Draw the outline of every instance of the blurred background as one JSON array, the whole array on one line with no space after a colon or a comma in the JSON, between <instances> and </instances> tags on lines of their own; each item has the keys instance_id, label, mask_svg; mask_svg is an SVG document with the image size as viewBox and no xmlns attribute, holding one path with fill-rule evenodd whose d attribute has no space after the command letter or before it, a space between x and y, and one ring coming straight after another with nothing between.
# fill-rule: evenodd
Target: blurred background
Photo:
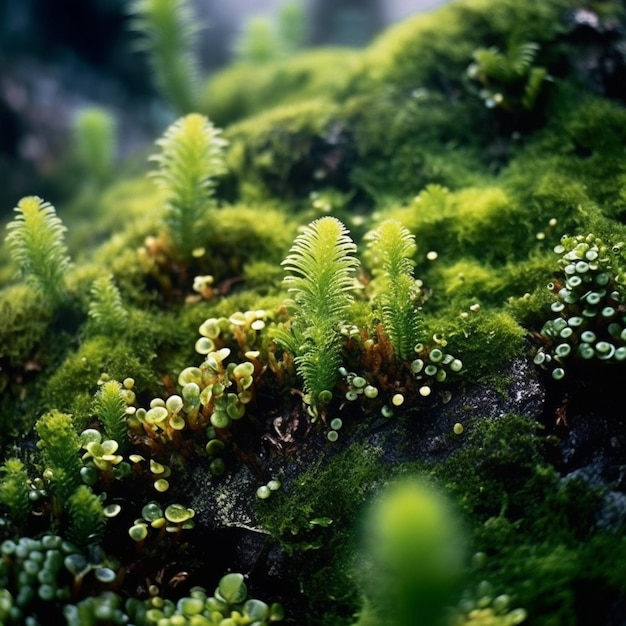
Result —
<instances>
[{"instance_id":1,"label":"blurred background","mask_svg":"<svg viewBox=\"0 0 626 626\"><path fill-rule=\"evenodd\" d=\"M65 157L72 120L80 109L93 105L111 110L117 120L118 150L123 156L151 143L164 127L163 103L156 91L146 56L137 51L137 33L130 28L129 0L0 0L0 214L7 215L22 195L36 194L55 202L54 174L60 160ZM432 9L450 0L300 0L306 15L305 47L332 45L364 47L385 27L412 14ZM198 40L197 53L203 73L209 76L232 61L238 39L253 18L275 15L285 0L194 0L194 9L202 27Z\"/></svg>"}]
</instances>

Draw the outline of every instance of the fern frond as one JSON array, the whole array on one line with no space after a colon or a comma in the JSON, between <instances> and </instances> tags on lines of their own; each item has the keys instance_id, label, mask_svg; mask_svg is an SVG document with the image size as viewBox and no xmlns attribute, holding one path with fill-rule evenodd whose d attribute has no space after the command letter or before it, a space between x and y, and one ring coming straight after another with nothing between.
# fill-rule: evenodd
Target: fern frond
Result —
<instances>
[{"instance_id":1,"label":"fern frond","mask_svg":"<svg viewBox=\"0 0 626 626\"><path fill-rule=\"evenodd\" d=\"M39 439L38 445L41 450L45 468L50 471L55 494L58 500L58 506L60 510L82 481L80 474L82 463L79 456L81 445L79 437L75 430L73 422L70 416L57 410L52 410L40 418L35 426Z\"/></svg>"},{"instance_id":2,"label":"fern frond","mask_svg":"<svg viewBox=\"0 0 626 626\"><path fill-rule=\"evenodd\" d=\"M123 330L128 317L128 313L123 305L120 292L115 284L111 275L107 275L96 279L92 285L91 294L92 299L89 305L88 314L93 321L96 331L105 334L119 333Z\"/></svg>"},{"instance_id":3,"label":"fern frond","mask_svg":"<svg viewBox=\"0 0 626 626\"><path fill-rule=\"evenodd\" d=\"M416 302L420 294L419 284L413 277L414 262L412 257L417 249L414 238L404 226L395 220L387 220L366 236L372 261L372 268L380 283L380 292L375 301L381 318L383 329L388 336L396 354L403 360L408 360L412 355L419 336L419 320Z\"/></svg>"},{"instance_id":4,"label":"fern frond","mask_svg":"<svg viewBox=\"0 0 626 626\"><path fill-rule=\"evenodd\" d=\"M0 468L0 504L7 510L12 521L18 528L22 528L31 510L31 505L29 495L30 489L28 483L28 474L24 465L18 458L8 458Z\"/></svg>"},{"instance_id":5,"label":"fern frond","mask_svg":"<svg viewBox=\"0 0 626 626\"><path fill-rule=\"evenodd\" d=\"M162 152L149 158L158 164L158 170L152 174L159 186L166 190L168 197L165 221L172 239L181 254L188 256L206 237L200 226L206 211L212 204L217 177L227 172L223 152L227 142L221 136L221 130L216 128L206 117L196 113L192 113L179 119L171 125L157 142Z\"/></svg>"},{"instance_id":6,"label":"fern frond","mask_svg":"<svg viewBox=\"0 0 626 626\"><path fill-rule=\"evenodd\" d=\"M326 216L309 224L296 239L288 255L282 264L288 273L283 282L291 296L290 305L294 317L290 330L292 340L286 340L279 334L275 339L287 349L293 351L298 372L303 379L305 392L309 395L313 406L322 405L335 385L341 359L342 339L340 333L340 325L344 320L347 308L353 298L351 293L355 286L353 274L359 263L354 255L356 247L344 225L334 217Z\"/></svg>"},{"instance_id":7,"label":"fern frond","mask_svg":"<svg viewBox=\"0 0 626 626\"><path fill-rule=\"evenodd\" d=\"M102 538L106 522L106 518L101 500L85 485L80 485L68 500L68 515L69 519L68 536L73 543L83 548L90 544L99 543Z\"/></svg>"},{"instance_id":8,"label":"fern frond","mask_svg":"<svg viewBox=\"0 0 626 626\"><path fill-rule=\"evenodd\" d=\"M177 113L184 114L197 110L197 98L200 73L194 50L199 29L190 0L134 0L130 5L131 13L134 17L132 27L144 35L143 47L148 53L158 87Z\"/></svg>"},{"instance_id":9,"label":"fern frond","mask_svg":"<svg viewBox=\"0 0 626 626\"><path fill-rule=\"evenodd\" d=\"M9 232L5 238L12 258L19 266L21 272L29 282L55 303L61 299L64 291L64 276L70 265L70 261L64 239L65 227L51 204L36 196L28 196L20 200L14 210L19 214L7 226Z\"/></svg>"},{"instance_id":10,"label":"fern frond","mask_svg":"<svg viewBox=\"0 0 626 626\"><path fill-rule=\"evenodd\" d=\"M306 309L314 317L320 319L328 317L335 318L344 311L345 307L352 299L350 293L354 288L353 272L358 266L358 260L353 256L357 249L344 225L334 217L323 217L306 226L301 234L296 238L289 254L282 263L286 271L292 273L285 277L283 283L293 295L293 300L300 309Z\"/></svg>"},{"instance_id":11,"label":"fern frond","mask_svg":"<svg viewBox=\"0 0 626 626\"><path fill-rule=\"evenodd\" d=\"M112 380L104 382L95 397L94 403L94 407L96 415L102 424L108 439L115 440L119 445L120 453L124 450L125 444L128 436L126 414L127 405L122 392L122 385L117 381Z\"/></svg>"},{"instance_id":12,"label":"fern frond","mask_svg":"<svg viewBox=\"0 0 626 626\"><path fill-rule=\"evenodd\" d=\"M513 71L519 76L525 75L532 66L539 50L539 45L534 42L524 42L511 49L508 56L510 65Z\"/></svg>"},{"instance_id":13,"label":"fern frond","mask_svg":"<svg viewBox=\"0 0 626 626\"><path fill-rule=\"evenodd\" d=\"M80 164L91 180L100 184L104 182L110 177L114 165L116 147L115 132L116 121L113 115L104 109L94 106L84 108L79 112L73 123L74 139L74 148Z\"/></svg>"}]
</instances>

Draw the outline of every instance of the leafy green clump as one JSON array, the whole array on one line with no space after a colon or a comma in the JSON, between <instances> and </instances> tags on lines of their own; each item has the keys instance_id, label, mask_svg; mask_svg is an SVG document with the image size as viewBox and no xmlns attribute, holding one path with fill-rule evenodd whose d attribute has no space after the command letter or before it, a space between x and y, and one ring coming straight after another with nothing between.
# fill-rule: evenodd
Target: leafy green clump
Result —
<instances>
[{"instance_id":1,"label":"leafy green clump","mask_svg":"<svg viewBox=\"0 0 626 626\"><path fill-rule=\"evenodd\" d=\"M206 237L202 227L202 221L208 208L212 206L217 177L225 173L226 169L222 152L227 143L220 135L220 131L204 116L193 113L181 118L171 125L156 143L161 149L161 153L150 158L158 164L158 170L153 173L155 180L167 193L167 206L165 221L170 236L179 254L185 257L190 256Z\"/></svg>"},{"instance_id":2,"label":"leafy green clump","mask_svg":"<svg viewBox=\"0 0 626 626\"><path fill-rule=\"evenodd\" d=\"M6 226L9 231L6 239L12 259L19 265L21 273L54 304L60 301L64 292L64 277L70 265L70 261L64 239L65 227L51 204L36 196L28 196L20 200L14 210L19 214Z\"/></svg>"},{"instance_id":3,"label":"leafy green clump","mask_svg":"<svg viewBox=\"0 0 626 626\"><path fill-rule=\"evenodd\" d=\"M409 360L415 353L414 348L418 342L419 334L418 313L416 309L416 302L420 294L420 283L413 278L414 262L412 258L417 249L414 238L408 230L395 220L387 220L369 235L369 249L372 256L374 274L382 283L380 292L376 299L377 305L382 321L384 331L388 336L395 352L400 359Z\"/></svg>"},{"instance_id":4,"label":"leafy green clump","mask_svg":"<svg viewBox=\"0 0 626 626\"><path fill-rule=\"evenodd\" d=\"M157 84L174 109L182 115L196 110L196 98L199 75L199 69L193 50L197 38L198 26L189 0L134 0L131 4L131 13L134 17L134 28L145 36L141 45L148 53L155 75Z\"/></svg>"},{"instance_id":5,"label":"leafy green clump","mask_svg":"<svg viewBox=\"0 0 626 626\"><path fill-rule=\"evenodd\" d=\"M294 355L298 371L304 382L304 389L313 408L327 404L338 376L338 371L341 361L342 337L340 333L340 326L346 316L346 310L352 299L352 292L355 286L353 272L359 264L355 256L356 247L344 225L334 217L323 217L309 224L296 239L289 254L282 264L288 274L283 281L292 297L288 304L293 311L293 320L289 329L277 335L277 340Z\"/></svg>"},{"instance_id":6,"label":"leafy green clump","mask_svg":"<svg viewBox=\"0 0 626 626\"><path fill-rule=\"evenodd\" d=\"M91 291L92 300L89 305L88 311L89 317L93 320L93 324L97 332L104 334L118 334L122 332L128 317L128 313L123 305L121 295L119 290L115 284L111 275L107 275L99 278L94 281Z\"/></svg>"}]
</instances>

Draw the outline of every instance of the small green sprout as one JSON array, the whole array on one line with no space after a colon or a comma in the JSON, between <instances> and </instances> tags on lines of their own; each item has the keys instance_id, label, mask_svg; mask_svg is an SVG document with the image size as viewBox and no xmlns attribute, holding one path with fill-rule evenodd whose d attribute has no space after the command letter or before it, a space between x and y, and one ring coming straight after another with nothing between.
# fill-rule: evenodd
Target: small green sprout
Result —
<instances>
[{"instance_id":1,"label":"small green sprout","mask_svg":"<svg viewBox=\"0 0 626 626\"><path fill-rule=\"evenodd\" d=\"M65 295L65 276L70 266L70 261L64 239L66 228L57 215L54 207L37 196L29 196L21 199L15 209L17 217L7 225L8 232L6 239L11 257L18 264L20 271L33 286L43 293L53 305L57 305Z\"/></svg>"}]
</instances>

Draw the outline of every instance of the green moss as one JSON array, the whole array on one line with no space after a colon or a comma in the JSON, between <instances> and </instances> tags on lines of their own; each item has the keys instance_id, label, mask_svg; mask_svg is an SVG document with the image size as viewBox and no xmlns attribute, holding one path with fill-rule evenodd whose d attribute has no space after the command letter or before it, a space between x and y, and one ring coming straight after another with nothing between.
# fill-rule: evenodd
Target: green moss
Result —
<instances>
[{"instance_id":1,"label":"green moss","mask_svg":"<svg viewBox=\"0 0 626 626\"><path fill-rule=\"evenodd\" d=\"M382 88L378 91L353 98L343 106L358 157L350 178L355 186L380 202L388 202L391 198L408 200L429 184L440 184L454 189L477 182L481 178L485 157L477 148L487 140L475 131L477 127L483 129L489 125L481 120L484 111L472 102L451 101L435 91L417 90L411 94L389 88Z\"/></svg>"},{"instance_id":2,"label":"green moss","mask_svg":"<svg viewBox=\"0 0 626 626\"><path fill-rule=\"evenodd\" d=\"M324 187L330 178L339 175L322 159L331 149L341 125L336 122L340 119L338 106L320 97L316 99L288 106L281 106L229 127L224 136L231 144L226 156L228 166L234 175L240 196L244 199L257 201L270 195L283 196L304 196L317 187Z\"/></svg>"},{"instance_id":3,"label":"green moss","mask_svg":"<svg viewBox=\"0 0 626 626\"><path fill-rule=\"evenodd\" d=\"M171 344L176 345L180 333L159 321L158 317L132 311L130 315L126 335L108 336L100 335L87 339L61 363L47 381L42 394L42 404L46 407L52 407L71 413L81 428L92 414L92 400L102 374L107 374L110 378L121 381L128 377L135 379L137 393L158 395L162 384L161 378L169 369L169 364L156 358L171 356ZM193 346L195 339L188 343Z\"/></svg>"},{"instance_id":4,"label":"green moss","mask_svg":"<svg viewBox=\"0 0 626 626\"><path fill-rule=\"evenodd\" d=\"M6 370L15 367L24 367L28 358L32 356L37 347L41 345L48 327L51 321L51 314L43 297L29 286L21 284L7 287L0 292L0 318L2 322L0 326L0 360L3 364L2 369Z\"/></svg>"},{"instance_id":5,"label":"green moss","mask_svg":"<svg viewBox=\"0 0 626 626\"><path fill-rule=\"evenodd\" d=\"M216 74L207 81L204 91L201 107L217 125L225 126L279 104L288 104L310 100L322 96L333 100L345 91L350 77L358 66L361 56L359 51L347 49L322 48L302 52L290 58L269 64L261 65L257 63L238 63L230 66Z\"/></svg>"},{"instance_id":6,"label":"green moss","mask_svg":"<svg viewBox=\"0 0 626 626\"><path fill-rule=\"evenodd\" d=\"M268 500L258 502L256 508L262 524L275 538L279 539L299 570L300 602L304 603L305 614L316 624L349 624L359 602L354 575L356 544L355 520L359 519L364 505L369 499L372 486L386 477L379 461L382 450L368 445L354 444L342 452L325 459L320 458L302 472L292 486L285 485Z\"/></svg>"},{"instance_id":7,"label":"green moss","mask_svg":"<svg viewBox=\"0 0 626 626\"><path fill-rule=\"evenodd\" d=\"M296 234L298 224L290 219L276 203L265 205L228 205L209 216L212 221L211 232L207 247L207 258L209 265L216 276L236 276L242 274L246 265L256 262L274 263L278 267L288 251ZM261 211L263 218L258 219Z\"/></svg>"},{"instance_id":8,"label":"green moss","mask_svg":"<svg viewBox=\"0 0 626 626\"><path fill-rule=\"evenodd\" d=\"M435 334L442 335L447 341L447 349L463 362L462 374L465 380L491 385L503 390L507 383L503 376L512 360L524 354L524 340L526 332L511 315L503 311L478 308L474 310L469 309L461 310L455 306L435 315L424 317L424 335L430 337Z\"/></svg>"},{"instance_id":9,"label":"green moss","mask_svg":"<svg viewBox=\"0 0 626 626\"><path fill-rule=\"evenodd\" d=\"M431 13L420 15L400 23L384 32L367 51L364 66L365 83L369 88L368 80L374 83L391 83L402 89L409 90L417 87L444 86L449 90L460 87L461 78L472 57L473 50L483 47L494 46L505 49L507 42L520 40L541 42L552 38L563 29L566 12L574 3L568 0L531 0L523 3L507 0L495 4L489 0L459 0Z\"/></svg>"}]
</instances>

